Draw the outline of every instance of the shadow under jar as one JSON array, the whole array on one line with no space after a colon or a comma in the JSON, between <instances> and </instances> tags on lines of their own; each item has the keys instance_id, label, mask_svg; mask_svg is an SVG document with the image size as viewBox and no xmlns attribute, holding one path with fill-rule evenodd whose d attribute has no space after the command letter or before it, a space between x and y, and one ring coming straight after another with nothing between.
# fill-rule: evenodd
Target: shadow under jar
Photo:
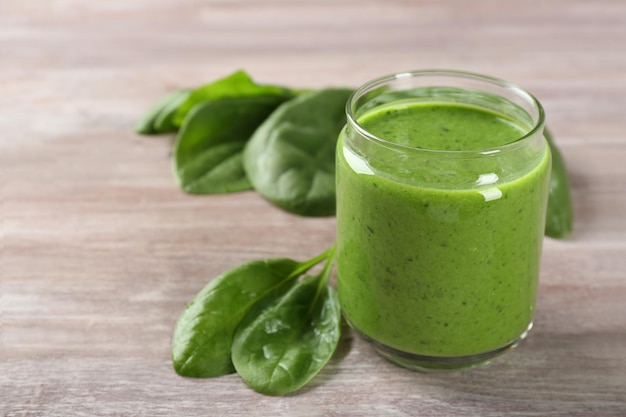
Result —
<instances>
[{"instance_id":1,"label":"shadow under jar","mask_svg":"<svg viewBox=\"0 0 626 417\"><path fill-rule=\"evenodd\" d=\"M386 358L406 368L423 371L442 371L466 368L482 364L516 345L531 329L534 314L550 174L550 152L543 134L544 114L540 103L524 90L509 83L483 75L447 70L428 70L394 74L370 81L355 91L347 103L347 123L339 137L337 152L337 282L342 311L349 324Z\"/></svg>"}]
</instances>

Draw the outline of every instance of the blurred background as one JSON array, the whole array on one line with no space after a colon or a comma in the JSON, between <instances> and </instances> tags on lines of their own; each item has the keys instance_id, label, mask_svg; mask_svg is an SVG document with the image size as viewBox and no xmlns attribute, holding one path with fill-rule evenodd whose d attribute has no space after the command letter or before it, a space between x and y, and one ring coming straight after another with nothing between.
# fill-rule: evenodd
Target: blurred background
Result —
<instances>
[{"instance_id":1,"label":"blurred background","mask_svg":"<svg viewBox=\"0 0 626 417\"><path fill-rule=\"evenodd\" d=\"M9 105L48 100L60 100L54 114L29 121L45 130L60 125L59 119L76 118L77 111L86 107L94 124L128 123L164 92L183 86L195 86L243 67L260 81L285 83L292 86L358 85L373 77L402 70L428 68L452 68L485 73L523 85L541 99L556 130L568 141L576 141L583 133L570 122L582 118L597 121L605 138L619 116L617 106L604 106L600 103L619 100L625 92L623 58L624 4L621 0L596 2L569 0L547 2L539 0L512 3L493 0L470 2L415 1L411 0L368 1L240 0L145 0L94 2L75 0L3 0L2 70L7 91L16 93ZM588 94L594 94L595 106L580 106ZM594 79L592 92L580 80ZM55 92L42 87L42 82L56 85Z\"/></svg>"}]
</instances>

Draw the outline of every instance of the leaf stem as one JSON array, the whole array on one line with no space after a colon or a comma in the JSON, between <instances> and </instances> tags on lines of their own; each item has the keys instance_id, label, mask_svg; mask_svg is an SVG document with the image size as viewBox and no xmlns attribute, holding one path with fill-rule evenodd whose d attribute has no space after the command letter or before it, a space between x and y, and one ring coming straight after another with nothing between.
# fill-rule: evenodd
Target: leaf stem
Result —
<instances>
[{"instance_id":1,"label":"leaf stem","mask_svg":"<svg viewBox=\"0 0 626 417\"><path fill-rule=\"evenodd\" d=\"M291 273L287 279L291 279L303 274L309 270L314 266L327 259L330 257L334 257L335 245L333 242L333 245L327 250L313 258L309 260L303 262Z\"/></svg>"},{"instance_id":2,"label":"leaf stem","mask_svg":"<svg viewBox=\"0 0 626 417\"><path fill-rule=\"evenodd\" d=\"M328 255L326 264L325 264L321 274L322 278L320 286L324 286L327 285L330 275L330 273L334 265L335 257L336 244L334 242L330 249L326 252Z\"/></svg>"},{"instance_id":3,"label":"leaf stem","mask_svg":"<svg viewBox=\"0 0 626 417\"><path fill-rule=\"evenodd\" d=\"M311 314L317 305L317 301L322 293L323 289L327 287L331 271L334 264L335 254L335 243L333 243L332 247L324 253L327 254L327 260L322 271L317 277L319 280L314 296L311 301L307 312L307 316Z\"/></svg>"}]
</instances>

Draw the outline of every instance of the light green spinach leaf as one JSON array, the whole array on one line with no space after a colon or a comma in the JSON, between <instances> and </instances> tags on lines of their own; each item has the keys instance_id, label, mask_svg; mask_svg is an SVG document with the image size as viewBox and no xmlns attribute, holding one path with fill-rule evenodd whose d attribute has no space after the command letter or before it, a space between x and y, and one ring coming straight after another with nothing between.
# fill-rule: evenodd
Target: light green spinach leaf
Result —
<instances>
[{"instance_id":1,"label":"light green spinach leaf","mask_svg":"<svg viewBox=\"0 0 626 417\"><path fill-rule=\"evenodd\" d=\"M148 110L135 125L134 130L136 133L150 135L173 132L178 128L169 123L179 105L184 101L189 94L189 90L182 89L167 94Z\"/></svg>"},{"instance_id":2,"label":"light green spinach leaf","mask_svg":"<svg viewBox=\"0 0 626 417\"><path fill-rule=\"evenodd\" d=\"M282 97L283 101L292 97L293 93L289 89L277 86L269 85L262 85L255 83L247 73L241 69L227 76L199 87L193 90L182 104L180 104L174 118L174 124L178 125L182 125L188 113L197 105L204 102L222 99L228 97L273 96Z\"/></svg>"},{"instance_id":3,"label":"light green spinach leaf","mask_svg":"<svg viewBox=\"0 0 626 417\"><path fill-rule=\"evenodd\" d=\"M169 133L178 131L180 124L176 124L174 120L180 105L188 98L191 93L191 90L181 90L179 95L166 104L162 110L157 116L154 121L154 129L160 133Z\"/></svg>"},{"instance_id":4,"label":"light green spinach leaf","mask_svg":"<svg viewBox=\"0 0 626 417\"><path fill-rule=\"evenodd\" d=\"M244 149L244 168L254 188L263 196L276 205L286 210L297 214L309 216L326 216L335 214L335 148L338 135L345 122L345 104L352 90L347 89L323 89L305 93L283 104L270 115L267 119L256 131Z\"/></svg>"},{"instance_id":5,"label":"light green spinach leaf","mask_svg":"<svg viewBox=\"0 0 626 417\"><path fill-rule=\"evenodd\" d=\"M256 309L248 314L235 333L232 349L232 359L236 370L248 385L255 390L266 395L283 395L298 390L316 376L332 356L337 346L340 336L341 313L338 298L335 291L327 283L334 260L329 259L320 275L307 277L293 286L285 295L277 297L268 307L264 305L260 312Z\"/></svg>"}]
</instances>

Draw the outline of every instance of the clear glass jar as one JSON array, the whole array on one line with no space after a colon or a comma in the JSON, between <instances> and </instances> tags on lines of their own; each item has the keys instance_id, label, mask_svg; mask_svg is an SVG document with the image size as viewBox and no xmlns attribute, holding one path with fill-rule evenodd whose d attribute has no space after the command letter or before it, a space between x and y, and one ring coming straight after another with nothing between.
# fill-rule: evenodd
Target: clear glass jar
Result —
<instances>
[{"instance_id":1,"label":"clear glass jar","mask_svg":"<svg viewBox=\"0 0 626 417\"><path fill-rule=\"evenodd\" d=\"M337 281L342 310L349 324L385 357L402 366L421 371L439 371L476 366L517 345L532 326L534 314L551 163L549 149L543 136L544 113L540 103L530 93L505 81L473 73L441 70L427 70L393 74L368 82L353 93L347 105L347 123L339 137L337 152Z\"/></svg>"}]
</instances>

